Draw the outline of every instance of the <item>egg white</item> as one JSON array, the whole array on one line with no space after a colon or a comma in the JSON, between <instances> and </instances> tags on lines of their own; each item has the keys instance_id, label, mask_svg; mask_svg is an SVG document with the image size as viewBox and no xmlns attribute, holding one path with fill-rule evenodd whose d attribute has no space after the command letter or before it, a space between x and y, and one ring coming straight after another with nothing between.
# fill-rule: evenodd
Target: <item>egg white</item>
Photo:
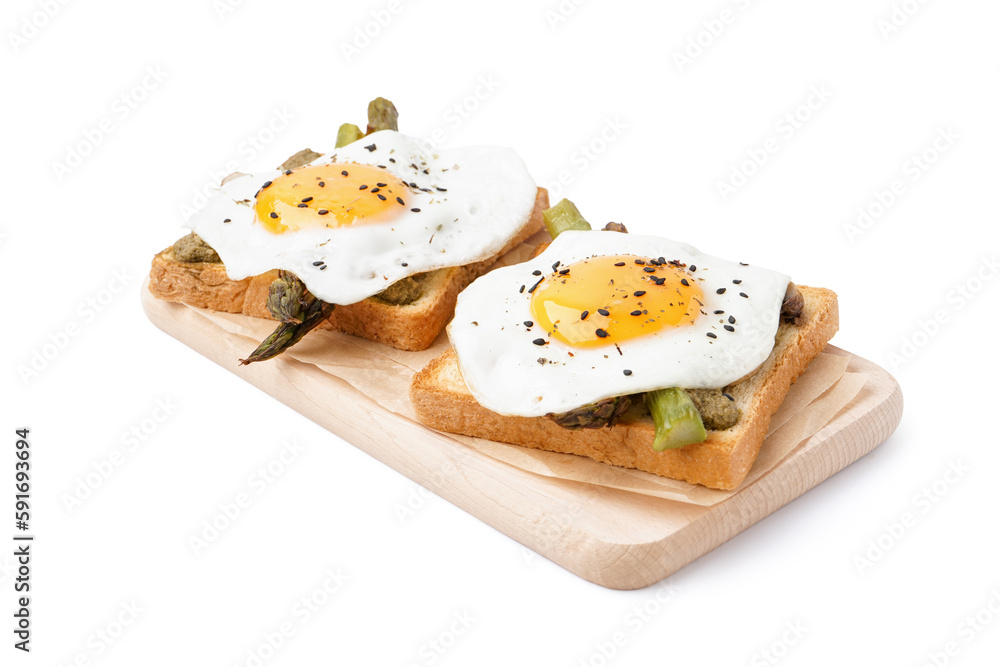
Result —
<instances>
[{"instance_id":1,"label":"egg white","mask_svg":"<svg viewBox=\"0 0 1000 667\"><path fill-rule=\"evenodd\" d=\"M500 268L477 279L461 293L448 333L468 388L480 404L499 414L531 417L563 412L606 398L669 387L696 388L721 388L743 377L761 365L771 353L789 276L773 271L711 257L690 246L663 238L602 231L570 231L561 233L541 255L521 264ZM547 333L537 324L529 331L523 322L533 320L530 306L532 295L520 287L536 283L535 269L551 275L553 262L559 261L563 267L598 255L635 255L642 258L663 258L697 266L689 276L698 280L706 302L698 319L691 325L665 329L606 347L576 349L552 337L544 347L531 342ZM730 315L736 319L733 332L724 329Z\"/></svg>"},{"instance_id":2,"label":"egg white","mask_svg":"<svg viewBox=\"0 0 1000 667\"><path fill-rule=\"evenodd\" d=\"M410 207L422 209L417 213L408 211L390 223L328 228L324 227L274 234L255 220L254 196L264 183L282 176L279 170L237 176L225 182L187 225L218 252L231 279L237 280L273 269L284 269L295 273L312 293L324 301L342 305L354 303L378 293L402 278L434 269L463 265L486 259L498 253L532 214L537 188L521 158L511 149L496 147L435 149L421 140L388 130L377 132L347 146L329 151L310 165L338 162L385 166L385 171L431 192L413 191ZM323 262L325 270L314 263Z\"/></svg>"}]
</instances>

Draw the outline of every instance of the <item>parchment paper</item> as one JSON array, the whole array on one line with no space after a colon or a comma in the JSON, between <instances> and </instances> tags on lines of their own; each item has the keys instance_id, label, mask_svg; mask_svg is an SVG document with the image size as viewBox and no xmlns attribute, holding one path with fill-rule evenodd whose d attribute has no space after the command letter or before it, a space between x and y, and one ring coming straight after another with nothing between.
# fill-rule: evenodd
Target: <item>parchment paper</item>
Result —
<instances>
[{"instance_id":1,"label":"parchment paper","mask_svg":"<svg viewBox=\"0 0 1000 667\"><path fill-rule=\"evenodd\" d=\"M452 438L496 459L540 475L608 487L698 505L712 505L729 497L766 474L799 445L822 428L857 395L865 381L866 374L846 372L850 357L822 352L793 386L781 407L773 416L769 432L756 461L742 485L734 491L720 491L643 472L610 466L580 456L541 451L464 436L447 434ZM448 348L447 336L443 333L428 350L417 352L400 351L380 344L332 331L315 330L284 355L304 363L308 363L348 383L386 409L411 419L416 418L408 396L411 376ZM195 308L197 312L225 331L246 338L247 355L273 330L274 322L240 315L213 312Z\"/></svg>"}]
</instances>

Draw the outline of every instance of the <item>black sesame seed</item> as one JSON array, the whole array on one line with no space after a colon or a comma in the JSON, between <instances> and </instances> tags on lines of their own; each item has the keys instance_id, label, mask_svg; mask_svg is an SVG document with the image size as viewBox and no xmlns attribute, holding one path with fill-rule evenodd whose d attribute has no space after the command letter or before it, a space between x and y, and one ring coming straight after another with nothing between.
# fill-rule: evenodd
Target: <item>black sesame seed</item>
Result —
<instances>
[{"instance_id":1,"label":"black sesame seed","mask_svg":"<svg viewBox=\"0 0 1000 667\"><path fill-rule=\"evenodd\" d=\"M229 218L225 218L223 222L226 223L230 223L231 221L231 219Z\"/></svg>"},{"instance_id":2,"label":"black sesame seed","mask_svg":"<svg viewBox=\"0 0 1000 667\"><path fill-rule=\"evenodd\" d=\"M359 185L359 190L364 190L368 188L370 186L366 185L361 185L360 187Z\"/></svg>"},{"instance_id":3,"label":"black sesame seed","mask_svg":"<svg viewBox=\"0 0 1000 667\"><path fill-rule=\"evenodd\" d=\"M714 314L723 314L724 312L724 310L716 310L715 309Z\"/></svg>"},{"instance_id":4,"label":"black sesame seed","mask_svg":"<svg viewBox=\"0 0 1000 667\"><path fill-rule=\"evenodd\" d=\"M402 267L407 267L409 263L403 262L401 264Z\"/></svg>"},{"instance_id":5,"label":"black sesame seed","mask_svg":"<svg viewBox=\"0 0 1000 667\"><path fill-rule=\"evenodd\" d=\"M343 176L347 177L349 175L348 171L345 170L341 172L342 176Z\"/></svg>"},{"instance_id":6,"label":"black sesame seed","mask_svg":"<svg viewBox=\"0 0 1000 667\"><path fill-rule=\"evenodd\" d=\"M697 267L693 264L688 267L691 272L695 272L697 269Z\"/></svg>"},{"instance_id":7,"label":"black sesame seed","mask_svg":"<svg viewBox=\"0 0 1000 667\"><path fill-rule=\"evenodd\" d=\"M397 202L401 205L405 205L405 202L401 199L402 198L397 196L396 199Z\"/></svg>"},{"instance_id":8,"label":"black sesame seed","mask_svg":"<svg viewBox=\"0 0 1000 667\"><path fill-rule=\"evenodd\" d=\"M622 373L626 376L630 376L632 375L632 371L628 369L624 369Z\"/></svg>"},{"instance_id":9,"label":"black sesame seed","mask_svg":"<svg viewBox=\"0 0 1000 667\"><path fill-rule=\"evenodd\" d=\"M640 310L635 310L631 311L630 315L634 316L638 316L642 314L642 311Z\"/></svg>"},{"instance_id":10,"label":"black sesame seed","mask_svg":"<svg viewBox=\"0 0 1000 667\"><path fill-rule=\"evenodd\" d=\"M635 291L634 294L635 297L640 297L646 294L647 293L643 290L638 290L640 291Z\"/></svg>"},{"instance_id":11,"label":"black sesame seed","mask_svg":"<svg viewBox=\"0 0 1000 667\"><path fill-rule=\"evenodd\" d=\"M435 186L435 190L439 191L440 192L445 192L448 190L445 188L443 188Z\"/></svg>"},{"instance_id":12,"label":"black sesame seed","mask_svg":"<svg viewBox=\"0 0 1000 667\"><path fill-rule=\"evenodd\" d=\"M658 258L658 263L661 264L661 265L666 263L666 262L665 258L661 256L661 257Z\"/></svg>"},{"instance_id":13,"label":"black sesame seed","mask_svg":"<svg viewBox=\"0 0 1000 667\"><path fill-rule=\"evenodd\" d=\"M665 283L666 278L654 278L656 285L661 286Z\"/></svg>"},{"instance_id":14,"label":"black sesame seed","mask_svg":"<svg viewBox=\"0 0 1000 667\"><path fill-rule=\"evenodd\" d=\"M743 280L739 279L734 279L732 282L737 285L741 284Z\"/></svg>"},{"instance_id":15,"label":"black sesame seed","mask_svg":"<svg viewBox=\"0 0 1000 667\"><path fill-rule=\"evenodd\" d=\"M604 338L608 337L608 333L603 329L600 328L596 329L595 334L600 338Z\"/></svg>"},{"instance_id":16,"label":"black sesame seed","mask_svg":"<svg viewBox=\"0 0 1000 667\"><path fill-rule=\"evenodd\" d=\"M602 308L597 310L598 314L602 315L603 316L609 316L609 311L605 309Z\"/></svg>"},{"instance_id":17,"label":"black sesame seed","mask_svg":"<svg viewBox=\"0 0 1000 667\"><path fill-rule=\"evenodd\" d=\"M385 183L376 183L377 187L385 187L388 185Z\"/></svg>"},{"instance_id":18,"label":"black sesame seed","mask_svg":"<svg viewBox=\"0 0 1000 667\"><path fill-rule=\"evenodd\" d=\"M736 330L735 329L732 325L726 324L725 326L724 324L724 329L730 332L734 332Z\"/></svg>"},{"instance_id":19,"label":"black sesame seed","mask_svg":"<svg viewBox=\"0 0 1000 667\"><path fill-rule=\"evenodd\" d=\"M411 208L410 210L413 212L419 212L422 210L419 208Z\"/></svg>"},{"instance_id":20,"label":"black sesame seed","mask_svg":"<svg viewBox=\"0 0 1000 667\"><path fill-rule=\"evenodd\" d=\"M644 260L638 259L637 259L633 262L637 265L643 265L645 264Z\"/></svg>"},{"instance_id":21,"label":"black sesame seed","mask_svg":"<svg viewBox=\"0 0 1000 667\"><path fill-rule=\"evenodd\" d=\"M569 274L570 270L571 269L566 268L559 271L559 275L565 275Z\"/></svg>"},{"instance_id":22,"label":"black sesame seed","mask_svg":"<svg viewBox=\"0 0 1000 667\"><path fill-rule=\"evenodd\" d=\"M283 173L286 175L288 175L292 174L292 170L287 170Z\"/></svg>"},{"instance_id":23,"label":"black sesame seed","mask_svg":"<svg viewBox=\"0 0 1000 667\"><path fill-rule=\"evenodd\" d=\"M709 337L714 339L717 338L717 335L711 332L707 332L709 333L705 334Z\"/></svg>"},{"instance_id":24,"label":"black sesame seed","mask_svg":"<svg viewBox=\"0 0 1000 667\"><path fill-rule=\"evenodd\" d=\"M532 273L532 275L539 276L543 273L539 270L534 270Z\"/></svg>"},{"instance_id":25,"label":"black sesame seed","mask_svg":"<svg viewBox=\"0 0 1000 667\"><path fill-rule=\"evenodd\" d=\"M321 266L325 264L326 263L322 260L317 260L312 263L313 266Z\"/></svg>"},{"instance_id":26,"label":"black sesame seed","mask_svg":"<svg viewBox=\"0 0 1000 667\"><path fill-rule=\"evenodd\" d=\"M613 265L617 267L625 266L625 262L618 262Z\"/></svg>"},{"instance_id":27,"label":"black sesame seed","mask_svg":"<svg viewBox=\"0 0 1000 667\"><path fill-rule=\"evenodd\" d=\"M371 189L371 193L378 193L380 190L379 186Z\"/></svg>"},{"instance_id":28,"label":"black sesame seed","mask_svg":"<svg viewBox=\"0 0 1000 667\"><path fill-rule=\"evenodd\" d=\"M546 342L544 338L537 338L532 341L535 345L541 346L545 345Z\"/></svg>"},{"instance_id":29,"label":"black sesame seed","mask_svg":"<svg viewBox=\"0 0 1000 667\"><path fill-rule=\"evenodd\" d=\"M278 214L276 212L272 212L269 214L270 218L274 219L278 218Z\"/></svg>"},{"instance_id":30,"label":"black sesame seed","mask_svg":"<svg viewBox=\"0 0 1000 667\"><path fill-rule=\"evenodd\" d=\"M320 215L325 215L329 213L329 211L325 209L320 209L316 212Z\"/></svg>"},{"instance_id":31,"label":"black sesame seed","mask_svg":"<svg viewBox=\"0 0 1000 667\"><path fill-rule=\"evenodd\" d=\"M726 292L726 288L718 288L716 291L717 294L723 294Z\"/></svg>"},{"instance_id":32,"label":"black sesame seed","mask_svg":"<svg viewBox=\"0 0 1000 667\"><path fill-rule=\"evenodd\" d=\"M528 291L529 293L533 293L535 290L537 288L544 278L540 278Z\"/></svg>"},{"instance_id":33,"label":"black sesame seed","mask_svg":"<svg viewBox=\"0 0 1000 667\"><path fill-rule=\"evenodd\" d=\"M325 183L324 181L320 181L318 184L319 187L325 187Z\"/></svg>"},{"instance_id":34,"label":"black sesame seed","mask_svg":"<svg viewBox=\"0 0 1000 667\"><path fill-rule=\"evenodd\" d=\"M651 273L655 272L656 268L648 266L643 268L643 272Z\"/></svg>"},{"instance_id":35,"label":"black sesame seed","mask_svg":"<svg viewBox=\"0 0 1000 667\"><path fill-rule=\"evenodd\" d=\"M523 293L525 289L525 285L521 285L519 289L519 293Z\"/></svg>"},{"instance_id":36,"label":"black sesame seed","mask_svg":"<svg viewBox=\"0 0 1000 667\"><path fill-rule=\"evenodd\" d=\"M589 315L589 310L585 310L581 313L580 317L581 321L586 319Z\"/></svg>"},{"instance_id":37,"label":"black sesame seed","mask_svg":"<svg viewBox=\"0 0 1000 667\"><path fill-rule=\"evenodd\" d=\"M731 324L735 324L736 320L735 317L731 316L728 317L728 322Z\"/></svg>"},{"instance_id":38,"label":"black sesame seed","mask_svg":"<svg viewBox=\"0 0 1000 667\"><path fill-rule=\"evenodd\" d=\"M311 196L304 198L301 200L303 203L307 203L313 200L313 197Z\"/></svg>"},{"instance_id":39,"label":"black sesame seed","mask_svg":"<svg viewBox=\"0 0 1000 667\"><path fill-rule=\"evenodd\" d=\"M533 321L529 320L527 320L523 322L524 326L531 328L534 324Z\"/></svg>"},{"instance_id":40,"label":"black sesame seed","mask_svg":"<svg viewBox=\"0 0 1000 667\"><path fill-rule=\"evenodd\" d=\"M729 393L723 392L722 391L722 395L731 401L734 401L734 399Z\"/></svg>"},{"instance_id":41,"label":"black sesame seed","mask_svg":"<svg viewBox=\"0 0 1000 667\"><path fill-rule=\"evenodd\" d=\"M373 143L364 147L364 148L370 152L372 152L377 149L376 148L376 144Z\"/></svg>"},{"instance_id":42,"label":"black sesame seed","mask_svg":"<svg viewBox=\"0 0 1000 667\"><path fill-rule=\"evenodd\" d=\"M327 269L327 265L323 264L325 265L320 266L319 269L320 270L325 270Z\"/></svg>"},{"instance_id":43,"label":"black sesame seed","mask_svg":"<svg viewBox=\"0 0 1000 667\"><path fill-rule=\"evenodd\" d=\"M744 298L749 298L747 294L743 292L740 292L739 295Z\"/></svg>"},{"instance_id":44,"label":"black sesame seed","mask_svg":"<svg viewBox=\"0 0 1000 667\"><path fill-rule=\"evenodd\" d=\"M684 278L681 279L681 284L684 286L690 286L690 283Z\"/></svg>"},{"instance_id":45,"label":"black sesame seed","mask_svg":"<svg viewBox=\"0 0 1000 667\"><path fill-rule=\"evenodd\" d=\"M739 265L742 266L748 266L748 264L746 263L740 262Z\"/></svg>"},{"instance_id":46,"label":"black sesame seed","mask_svg":"<svg viewBox=\"0 0 1000 667\"><path fill-rule=\"evenodd\" d=\"M302 208L307 208L308 206L309 205L305 203L301 203L297 205L297 207Z\"/></svg>"},{"instance_id":47,"label":"black sesame seed","mask_svg":"<svg viewBox=\"0 0 1000 667\"><path fill-rule=\"evenodd\" d=\"M377 194L377 196L381 201L385 201L387 199L384 195L380 194Z\"/></svg>"},{"instance_id":48,"label":"black sesame seed","mask_svg":"<svg viewBox=\"0 0 1000 667\"><path fill-rule=\"evenodd\" d=\"M552 270L555 272L561 263L560 261L556 261L552 266Z\"/></svg>"}]
</instances>

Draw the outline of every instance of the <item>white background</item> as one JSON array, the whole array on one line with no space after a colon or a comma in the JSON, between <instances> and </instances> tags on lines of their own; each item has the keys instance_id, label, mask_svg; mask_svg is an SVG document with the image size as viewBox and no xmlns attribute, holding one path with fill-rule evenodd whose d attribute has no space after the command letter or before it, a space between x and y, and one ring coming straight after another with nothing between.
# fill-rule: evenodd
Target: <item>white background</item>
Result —
<instances>
[{"instance_id":1,"label":"white background","mask_svg":"<svg viewBox=\"0 0 1000 667\"><path fill-rule=\"evenodd\" d=\"M643 665L659 663L756 665L931 664L982 665L1000 653L1000 555L996 511L996 305L998 94L997 4L988 2L807 2L615 3L476 3L440 0L323 2L162 2L8 0L2 14L3 141L0 264L4 269L1 504L12 503L14 428L30 426L34 457L33 653L13 651L11 549L0 549L2 665L242 665L287 620L296 630L266 665ZM340 122L363 123L367 101L380 94L397 103L402 130L450 145L489 143L516 147L539 182L577 201L587 218L686 241L712 254L768 266L840 294L841 329L834 343L893 370L904 390L903 424L881 448L667 580L663 586L628 592L607 590L580 579L433 495L403 521L397 509L420 496L418 486L152 327L139 308L139 288L152 255L180 236L184 208L229 170L271 168L299 148L331 144ZM197 556L188 539L245 490L254 503ZM247 480L291 439L305 449L260 496ZM304 624L292 607L337 571L348 580ZM117 449L124 459L86 500L68 509L66 498ZM174 408L132 451L122 436L152 419L159 400ZM3 509L2 540L13 533L11 509ZM859 206L875 214L857 225ZM719 183L740 184L724 198Z\"/></svg>"}]
</instances>

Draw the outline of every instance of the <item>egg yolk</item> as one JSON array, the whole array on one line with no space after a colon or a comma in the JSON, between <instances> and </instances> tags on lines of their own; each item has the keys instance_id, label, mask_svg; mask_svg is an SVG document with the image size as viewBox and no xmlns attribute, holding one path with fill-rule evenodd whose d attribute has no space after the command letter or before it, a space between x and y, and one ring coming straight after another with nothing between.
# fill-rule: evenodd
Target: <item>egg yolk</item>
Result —
<instances>
[{"instance_id":1,"label":"egg yolk","mask_svg":"<svg viewBox=\"0 0 1000 667\"><path fill-rule=\"evenodd\" d=\"M549 273L541 277L531 296L531 309L535 322L553 337L573 347L584 348L616 344L669 328L686 326L694 322L703 308L703 296L697 280L680 265L630 255L599 256L564 266L558 265Z\"/></svg>"},{"instance_id":2,"label":"egg yolk","mask_svg":"<svg viewBox=\"0 0 1000 667\"><path fill-rule=\"evenodd\" d=\"M332 163L323 165L309 166L287 172L273 181L267 181L257 193L254 207L257 220L270 232L281 233L312 227L336 227L385 222L395 219L410 208L410 190L406 183L382 169L369 165Z\"/></svg>"}]
</instances>

